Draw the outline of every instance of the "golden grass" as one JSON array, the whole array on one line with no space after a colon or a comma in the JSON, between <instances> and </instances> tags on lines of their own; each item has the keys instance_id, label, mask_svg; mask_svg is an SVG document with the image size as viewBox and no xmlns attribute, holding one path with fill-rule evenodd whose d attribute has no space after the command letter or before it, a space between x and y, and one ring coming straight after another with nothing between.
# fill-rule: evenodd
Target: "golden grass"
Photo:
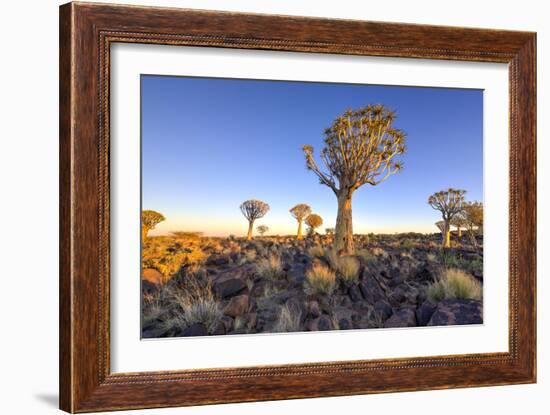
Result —
<instances>
[{"instance_id":1,"label":"golden grass","mask_svg":"<svg viewBox=\"0 0 550 415\"><path fill-rule=\"evenodd\" d=\"M354 257L346 256L344 257L340 257L338 261L338 267L337 269L342 279L347 282L357 282L359 278L359 274L360 264L358 260Z\"/></svg>"},{"instance_id":2,"label":"golden grass","mask_svg":"<svg viewBox=\"0 0 550 415\"><path fill-rule=\"evenodd\" d=\"M268 258L260 260L257 265L257 270L260 275L265 278L272 280L277 279L281 277L283 273L283 267L282 262L279 256L273 255L269 255Z\"/></svg>"},{"instance_id":3,"label":"golden grass","mask_svg":"<svg viewBox=\"0 0 550 415\"><path fill-rule=\"evenodd\" d=\"M428 287L428 296L430 300L437 302L447 299L473 299L478 300L482 298L482 287L480 283L470 275L459 269L451 268L446 270L440 279Z\"/></svg>"},{"instance_id":4,"label":"golden grass","mask_svg":"<svg viewBox=\"0 0 550 415\"><path fill-rule=\"evenodd\" d=\"M336 275L334 271L324 265L316 264L306 272L307 289L312 293L330 295L334 290L336 286Z\"/></svg>"},{"instance_id":5,"label":"golden grass","mask_svg":"<svg viewBox=\"0 0 550 415\"><path fill-rule=\"evenodd\" d=\"M222 316L222 311L214 295L210 280L204 281L200 279L191 277L186 279L183 284L173 291L174 302L181 308L182 312L177 319L185 326L189 326L196 323L203 323L209 333L212 333L216 328Z\"/></svg>"},{"instance_id":6,"label":"golden grass","mask_svg":"<svg viewBox=\"0 0 550 415\"><path fill-rule=\"evenodd\" d=\"M300 314L295 312L290 306L289 308L286 304L281 307L279 312L278 319L274 328L272 332L293 332L300 331L301 327Z\"/></svg>"}]
</instances>

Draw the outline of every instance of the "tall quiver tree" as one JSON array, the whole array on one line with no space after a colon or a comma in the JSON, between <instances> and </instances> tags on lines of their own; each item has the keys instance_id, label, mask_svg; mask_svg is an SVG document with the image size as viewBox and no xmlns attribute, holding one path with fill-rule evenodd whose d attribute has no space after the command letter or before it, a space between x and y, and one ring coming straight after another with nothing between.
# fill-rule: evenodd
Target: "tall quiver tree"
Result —
<instances>
[{"instance_id":1,"label":"tall quiver tree","mask_svg":"<svg viewBox=\"0 0 550 415\"><path fill-rule=\"evenodd\" d=\"M466 191L457 189L449 188L449 189L437 192L432 195L428 198L428 203L432 208L441 212L444 224L444 228L442 232L444 237L442 243L443 247L450 247L450 230L451 222L455 216L461 212L463 208L464 198Z\"/></svg>"},{"instance_id":2,"label":"tall quiver tree","mask_svg":"<svg viewBox=\"0 0 550 415\"><path fill-rule=\"evenodd\" d=\"M240 205L240 209L242 213L249 222L247 237L247 241L252 239L254 221L264 216L270 209L268 204L264 202L257 200L247 200Z\"/></svg>"},{"instance_id":3,"label":"tall quiver tree","mask_svg":"<svg viewBox=\"0 0 550 415\"><path fill-rule=\"evenodd\" d=\"M298 222L297 239L300 240L302 239L302 225L303 221L312 211L310 206L306 204L298 204L289 210L291 214Z\"/></svg>"},{"instance_id":4,"label":"tall quiver tree","mask_svg":"<svg viewBox=\"0 0 550 415\"><path fill-rule=\"evenodd\" d=\"M142 211L141 219L142 239L144 242L147 237L148 232L156 227L156 225L165 220L165 217L161 213L151 210Z\"/></svg>"},{"instance_id":5,"label":"tall quiver tree","mask_svg":"<svg viewBox=\"0 0 550 415\"><path fill-rule=\"evenodd\" d=\"M352 253L354 249L352 218L352 196L355 190L365 184L373 186L380 184L393 174L400 171L403 165L396 157L405 153L405 133L398 129L393 128L395 113L389 110L382 105L369 105L357 110L349 110L337 118L330 127L324 131L324 140L325 146L321 151L320 155L327 171L322 171L315 160L313 147L307 144L303 148L306 160L306 167L317 175L321 184L325 185L333 191L337 199L338 207L334 243L334 248L337 252Z\"/></svg>"}]
</instances>

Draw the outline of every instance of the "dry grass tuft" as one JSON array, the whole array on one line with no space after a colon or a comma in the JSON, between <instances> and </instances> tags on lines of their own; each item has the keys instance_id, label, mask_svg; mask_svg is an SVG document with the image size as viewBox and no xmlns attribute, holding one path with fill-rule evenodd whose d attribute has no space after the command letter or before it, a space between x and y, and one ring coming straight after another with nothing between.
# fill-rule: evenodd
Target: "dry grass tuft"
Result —
<instances>
[{"instance_id":1,"label":"dry grass tuft","mask_svg":"<svg viewBox=\"0 0 550 415\"><path fill-rule=\"evenodd\" d=\"M325 251L323 247L319 245L316 245L308 249L308 251L309 255L313 257L320 258L324 256L325 255Z\"/></svg>"},{"instance_id":2,"label":"dry grass tuft","mask_svg":"<svg viewBox=\"0 0 550 415\"><path fill-rule=\"evenodd\" d=\"M183 313L177 317L184 326L189 326L196 323L202 323L206 328L209 333L213 332L217 326L222 316L222 311L214 295L210 280L204 280L196 278L187 278L181 286L174 290L173 295L174 301L180 307Z\"/></svg>"},{"instance_id":3,"label":"dry grass tuft","mask_svg":"<svg viewBox=\"0 0 550 415\"><path fill-rule=\"evenodd\" d=\"M471 276L460 269L451 268L446 270L440 279L428 287L428 297L433 301L438 302L447 299L473 299L478 300L482 298L482 288L480 283Z\"/></svg>"},{"instance_id":4,"label":"dry grass tuft","mask_svg":"<svg viewBox=\"0 0 550 415\"><path fill-rule=\"evenodd\" d=\"M277 322L272 332L293 332L300 331L301 327L300 314L295 312L292 307L288 307L285 303L280 309Z\"/></svg>"},{"instance_id":5,"label":"dry grass tuft","mask_svg":"<svg viewBox=\"0 0 550 415\"><path fill-rule=\"evenodd\" d=\"M341 277L344 281L352 283L357 282L359 278L359 274L360 264L358 260L354 257L347 256L343 257L340 257L338 261L338 267L337 269Z\"/></svg>"},{"instance_id":6,"label":"dry grass tuft","mask_svg":"<svg viewBox=\"0 0 550 415\"><path fill-rule=\"evenodd\" d=\"M312 293L317 294L321 294L330 295L334 290L336 286L336 276L334 271L327 267L323 265L318 264L313 267L306 272L306 281L307 285L306 289Z\"/></svg>"},{"instance_id":7,"label":"dry grass tuft","mask_svg":"<svg viewBox=\"0 0 550 415\"><path fill-rule=\"evenodd\" d=\"M274 280L280 278L283 274L283 267L282 262L279 256L273 255L269 255L267 259L262 259L257 265L257 269L259 274L263 277L270 280Z\"/></svg>"}]
</instances>

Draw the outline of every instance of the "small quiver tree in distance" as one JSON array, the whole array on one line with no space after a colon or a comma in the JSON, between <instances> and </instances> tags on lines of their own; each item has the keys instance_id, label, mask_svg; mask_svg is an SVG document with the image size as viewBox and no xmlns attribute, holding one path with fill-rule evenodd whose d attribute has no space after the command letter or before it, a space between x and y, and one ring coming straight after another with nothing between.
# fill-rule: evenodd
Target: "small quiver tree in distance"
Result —
<instances>
[{"instance_id":1,"label":"small quiver tree in distance","mask_svg":"<svg viewBox=\"0 0 550 415\"><path fill-rule=\"evenodd\" d=\"M291 214L298 222L297 239L300 240L302 239L302 225L303 221L312 211L310 206L306 204L298 204L289 210Z\"/></svg>"},{"instance_id":2,"label":"small quiver tree in distance","mask_svg":"<svg viewBox=\"0 0 550 415\"><path fill-rule=\"evenodd\" d=\"M144 241L147 237L148 232L156 227L156 225L165 220L165 217L161 213L151 210L142 211L141 219L142 241Z\"/></svg>"},{"instance_id":3,"label":"small quiver tree in distance","mask_svg":"<svg viewBox=\"0 0 550 415\"><path fill-rule=\"evenodd\" d=\"M465 222L465 226L472 245L477 250L478 246L476 236L476 234L483 234L483 203L475 201L477 202L468 202L464 203L462 216L463 215Z\"/></svg>"},{"instance_id":4,"label":"small quiver tree in distance","mask_svg":"<svg viewBox=\"0 0 550 415\"><path fill-rule=\"evenodd\" d=\"M462 211L458 213L451 219L450 224L455 227L456 227L457 231L457 237L458 241L460 241L462 237L462 229L466 227L466 221L464 217L464 212Z\"/></svg>"},{"instance_id":5,"label":"small quiver tree in distance","mask_svg":"<svg viewBox=\"0 0 550 415\"><path fill-rule=\"evenodd\" d=\"M252 240L254 221L264 216L270 209L268 204L264 202L257 200L252 199L244 202L240 205L240 209L245 218L247 219L249 224L247 236L247 240Z\"/></svg>"},{"instance_id":6,"label":"small quiver tree in distance","mask_svg":"<svg viewBox=\"0 0 550 415\"><path fill-rule=\"evenodd\" d=\"M266 225L260 225L256 228L258 232L262 236L264 236L265 233L269 231L269 227Z\"/></svg>"},{"instance_id":7,"label":"small quiver tree in distance","mask_svg":"<svg viewBox=\"0 0 550 415\"><path fill-rule=\"evenodd\" d=\"M450 247L450 230L451 222L455 216L461 212L464 201L465 190L449 188L449 189L440 191L433 194L428 198L428 203L432 208L441 212L444 225L444 237L442 245L446 248Z\"/></svg>"},{"instance_id":8,"label":"small quiver tree in distance","mask_svg":"<svg viewBox=\"0 0 550 415\"><path fill-rule=\"evenodd\" d=\"M308 215L305 221L308 226L309 227L308 232L309 235L313 235L315 233L315 229L319 227L323 224L323 219L318 215L313 213L313 214Z\"/></svg>"},{"instance_id":9,"label":"small quiver tree in distance","mask_svg":"<svg viewBox=\"0 0 550 415\"><path fill-rule=\"evenodd\" d=\"M392 127L396 114L382 105L370 105L356 110L349 110L335 119L331 126L324 131L324 147L319 154L327 171L322 170L314 159L314 148L310 145L303 146L306 162L306 167L318 176L320 183L330 188L336 196L338 205L335 233L333 245L336 252L350 254L354 251L352 216L352 195L360 187L366 184L373 186L380 184L390 176L402 170L403 163L395 159L406 152L404 131Z\"/></svg>"}]
</instances>

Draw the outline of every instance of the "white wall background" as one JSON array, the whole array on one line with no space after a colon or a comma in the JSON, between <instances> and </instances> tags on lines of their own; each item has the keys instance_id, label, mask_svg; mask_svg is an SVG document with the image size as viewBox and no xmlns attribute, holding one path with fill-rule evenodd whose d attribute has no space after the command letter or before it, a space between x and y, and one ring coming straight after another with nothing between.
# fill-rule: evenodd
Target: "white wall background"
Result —
<instances>
[{"instance_id":1,"label":"white wall background","mask_svg":"<svg viewBox=\"0 0 550 415\"><path fill-rule=\"evenodd\" d=\"M2 387L1 412L12 414L44 414L57 412L57 328L58 158L58 1L54 0L28 0L23 2L6 2L2 6L2 64L0 68L0 176L2 193L0 212L4 225L0 242L2 291L0 296L1 322L0 383ZM550 246L544 232L549 230L550 192L543 186L550 176L550 146L547 139L549 124L546 118L550 90L543 71L550 62L550 28L547 23L550 17L545 2L533 0L513 1L495 1L463 0L459 2L388 0L384 2L362 2L350 0L274 0L252 1L240 0L146 1L132 0L134 4L159 5L238 11L345 18L538 31L538 128L539 236L538 283L539 315L539 384L529 385L301 400L142 411L134 413L181 414L219 414L340 413L353 414L358 413L456 414L492 412L504 415L522 413L542 414L548 411L550 382L549 301L545 297L550 285L545 277L550 267L547 254Z\"/></svg>"}]
</instances>

